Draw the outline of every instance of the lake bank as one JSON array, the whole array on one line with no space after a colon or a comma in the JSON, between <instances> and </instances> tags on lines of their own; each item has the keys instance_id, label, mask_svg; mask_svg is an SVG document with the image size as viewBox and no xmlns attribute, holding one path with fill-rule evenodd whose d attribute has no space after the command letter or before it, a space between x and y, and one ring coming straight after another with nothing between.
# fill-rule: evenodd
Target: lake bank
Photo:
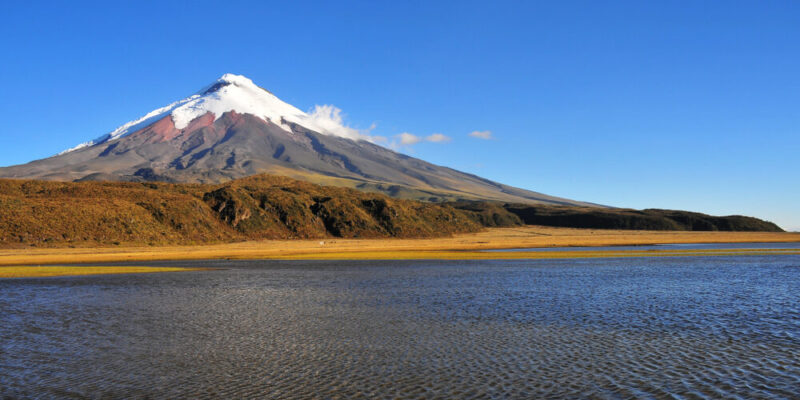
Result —
<instances>
[{"instance_id":1,"label":"lake bank","mask_svg":"<svg viewBox=\"0 0 800 400\"><path fill-rule=\"evenodd\" d=\"M136 266L15 266L11 267L5 266L0 266L0 279L17 278L31 278L50 277L73 276L98 275L121 274L133 274L167 272L194 271L203 270L198 268L162 267Z\"/></svg>"},{"instance_id":2,"label":"lake bank","mask_svg":"<svg viewBox=\"0 0 800 400\"><path fill-rule=\"evenodd\" d=\"M480 250L549 247L584 247L644 245L678 243L745 243L768 242L800 242L800 233L748 232L631 231L560 228L527 226L511 228L492 228L481 232L434 239L343 239L333 238L321 240L280 240L252 241L212 245L145 247L59 248L0 249L0 266L74 264L84 263L141 262L160 260L246 259L499 259L594 257L608 257L624 253L632 256L681 255L680 250L639 251L625 252L618 251L560 252L570 254L552 254L546 251L524 252L485 253ZM775 250L756 249L748 253L759 254L768 253ZM703 251L712 255L732 254L719 251ZM697 250L688 255L698 255Z\"/></svg>"}]
</instances>

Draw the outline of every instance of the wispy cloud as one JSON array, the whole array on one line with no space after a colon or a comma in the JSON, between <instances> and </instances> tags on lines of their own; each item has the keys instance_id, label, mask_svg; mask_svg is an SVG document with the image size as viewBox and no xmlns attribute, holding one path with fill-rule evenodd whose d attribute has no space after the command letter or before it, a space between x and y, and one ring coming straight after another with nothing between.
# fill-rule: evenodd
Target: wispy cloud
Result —
<instances>
[{"instance_id":1,"label":"wispy cloud","mask_svg":"<svg viewBox=\"0 0 800 400\"><path fill-rule=\"evenodd\" d=\"M493 139L493 135L491 131L487 130L485 131L474 131L469 134L469 136L480 139L487 140Z\"/></svg>"},{"instance_id":2,"label":"wispy cloud","mask_svg":"<svg viewBox=\"0 0 800 400\"><path fill-rule=\"evenodd\" d=\"M424 141L434 143L447 143L453 139L441 133L433 133L427 136L419 136L408 132L404 132L394 136L390 143L387 137L369 134L377 127L374 123L367 129L361 130L346 125L342 110L332 105L315 105L314 108L307 113L306 127L317 131L324 134L332 135L346 138L354 140L365 140L373 143L385 145L391 148L396 149L404 146L409 147ZM491 137L491 132L487 132Z\"/></svg>"},{"instance_id":3,"label":"wispy cloud","mask_svg":"<svg viewBox=\"0 0 800 400\"><path fill-rule=\"evenodd\" d=\"M385 142L387 139L380 136L373 136L369 134L376 126L374 123L367 130L361 130L347 126L344 121L344 117L342 110L332 105L315 105L313 109L308 113L309 124L308 128L317 130L321 133L348 138L355 140L364 140L375 143Z\"/></svg>"},{"instance_id":4,"label":"wispy cloud","mask_svg":"<svg viewBox=\"0 0 800 400\"><path fill-rule=\"evenodd\" d=\"M429 142L439 143L443 143L451 141L451 138L443 134L439 133L435 133L426 137L425 140Z\"/></svg>"},{"instance_id":5,"label":"wispy cloud","mask_svg":"<svg viewBox=\"0 0 800 400\"><path fill-rule=\"evenodd\" d=\"M424 141L426 142L439 143L445 143L453 140L449 137L440 133L434 133L425 137L412 134L413 133L404 132L394 136L395 138L389 146L390 148L397 149L401 147L409 147Z\"/></svg>"},{"instance_id":6,"label":"wispy cloud","mask_svg":"<svg viewBox=\"0 0 800 400\"><path fill-rule=\"evenodd\" d=\"M395 136L400 140L400 144L402 145L406 145L407 146L416 144L422 141L422 138L413 134L407 132L404 132Z\"/></svg>"}]
</instances>

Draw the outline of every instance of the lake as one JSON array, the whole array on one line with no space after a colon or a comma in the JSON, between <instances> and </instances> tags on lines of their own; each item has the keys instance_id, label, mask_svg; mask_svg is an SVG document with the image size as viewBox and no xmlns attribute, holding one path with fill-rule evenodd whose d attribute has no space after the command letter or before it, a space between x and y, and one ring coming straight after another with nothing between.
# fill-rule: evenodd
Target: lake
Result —
<instances>
[{"instance_id":1,"label":"lake","mask_svg":"<svg viewBox=\"0 0 800 400\"><path fill-rule=\"evenodd\" d=\"M244 261L164 262L159 265L215 267L222 270L151 274L0 280L0 397L117 398L539 398L543 397L594 398L797 398L800 374L800 255L773 256L586 259L575 260L290 262Z\"/></svg>"}]
</instances>

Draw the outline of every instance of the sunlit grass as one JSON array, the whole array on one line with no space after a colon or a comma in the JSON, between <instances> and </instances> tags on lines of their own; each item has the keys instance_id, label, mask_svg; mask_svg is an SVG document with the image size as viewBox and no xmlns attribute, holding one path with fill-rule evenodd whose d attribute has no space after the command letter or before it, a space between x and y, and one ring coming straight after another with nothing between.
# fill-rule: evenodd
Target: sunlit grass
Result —
<instances>
[{"instance_id":1,"label":"sunlit grass","mask_svg":"<svg viewBox=\"0 0 800 400\"><path fill-rule=\"evenodd\" d=\"M171 272L197 270L192 268L163 267L129 266L8 266L4 267L0 267L0 278L19 278L42 277L70 276L112 274Z\"/></svg>"},{"instance_id":2,"label":"sunlit grass","mask_svg":"<svg viewBox=\"0 0 800 400\"><path fill-rule=\"evenodd\" d=\"M553 252L518 252L489 253L478 251L489 249L520 249L537 247L602 246L639 245L679 243L792 242L800 242L800 233L752 232L629 231L561 228L527 226L512 228L493 228L480 232L433 239L350 239L332 238L309 240L270 240L188 246L121 247L12 249L0 250L0 266L37 265L52 265L125 262L146 263L157 260L246 259L510 259L665 256L691 255L798 254L766 250L662 250L654 251L634 250L626 252L616 250Z\"/></svg>"},{"instance_id":3,"label":"sunlit grass","mask_svg":"<svg viewBox=\"0 0 800 400\"><path fill-rule=\"evenodd\" d=\"M655 257L710 256L778 255L795 254L800 255L800 249L751 249L715 250L649 250L643 251L633 250L575 251L522 251L500 252L462 251L365 251L293 254L274 258L289 260L440 260L502 260L525 259L565 259L588 258Z\"/></svg>"}]
</instances>

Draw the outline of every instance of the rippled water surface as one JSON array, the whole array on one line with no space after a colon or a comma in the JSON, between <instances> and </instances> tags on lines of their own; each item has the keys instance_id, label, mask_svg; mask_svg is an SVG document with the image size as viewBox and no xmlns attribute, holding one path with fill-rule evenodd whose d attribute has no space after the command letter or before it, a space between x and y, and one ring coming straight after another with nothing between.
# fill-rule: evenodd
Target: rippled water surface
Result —
<instances>
[{"instance_id":1,"label":"rippled water surface","mask_svg":"<svg viewBox=\"0 0 800 400\"><path fill-rule=\"evenodd\" d=\"M0 397L115 398L516 398L797 398L800 382L800 255L735 257L449 262L200 262L193 265L222 267L226 270L155 274L36 279L0 280Z\"/></svg>"}]
</instances>

